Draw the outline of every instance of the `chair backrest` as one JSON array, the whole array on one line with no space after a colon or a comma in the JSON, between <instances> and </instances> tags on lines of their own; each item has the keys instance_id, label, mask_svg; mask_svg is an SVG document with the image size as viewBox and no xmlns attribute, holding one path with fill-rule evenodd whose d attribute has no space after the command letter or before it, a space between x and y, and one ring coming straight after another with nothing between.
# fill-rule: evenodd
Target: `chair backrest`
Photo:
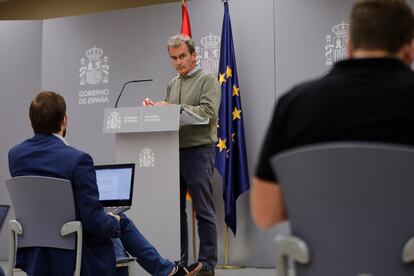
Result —
<instances>
[{"instance_id":1,"label":"chair backrest","mask_svg":"<svg viewBox=\"0 0 414 276\"><path fill-rule=\"evenodd\" d=\"M310 262L304 265L296 264L297 276L351 276L414 275L414 264L404 264L401 257L404 245L414 234L414 148L400 146L389 144L359 143L329 143L302 147L285 152L273 158L272 163L280 183L293 235L305 241L310 251Z\"/></svg>"},{"instance_id":2,"label":"chair backrest","mask_svg":"<svg viewBox=\"0 0 414 276\"><path fill-rule=\"evenodd\" d=\"M60 235L62 226L67 222L76 220L73 193L70 181L56 178L37 176L21 176L6 180L6 186L10 196L15 213L16 219L23 227L23 234L18 236L18 248L35 246L40 247L51 247L65 249L76 249L76 239L75 235L70 235L63 237Z\"/></svg>"}]
</instances>

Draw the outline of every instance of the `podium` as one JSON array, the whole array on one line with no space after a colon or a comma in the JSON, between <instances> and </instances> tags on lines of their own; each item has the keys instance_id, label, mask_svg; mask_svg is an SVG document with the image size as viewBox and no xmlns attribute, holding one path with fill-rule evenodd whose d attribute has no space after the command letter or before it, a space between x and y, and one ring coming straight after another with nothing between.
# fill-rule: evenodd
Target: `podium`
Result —
<instances>
[{"instance_id":1,"label":"podium","mask_svg":"<svg viewBox=\"0 0 414 276\"><path fill-rule=\"evenodd\" d=\"M205 124L209 121L199 117L195 114L181 109L180 105L171 105L159 107L135 107L109 108L105 109L103 129L103 133L115 133L116 155L116 163L136 163L135 170L134 192L132 206L126 213L134 222L143 235L157 248L162 256L172 261L180 260L180 209L179 192L180 188L179 179L179 126L187 124Z\"/></svg>"}]
</instances>

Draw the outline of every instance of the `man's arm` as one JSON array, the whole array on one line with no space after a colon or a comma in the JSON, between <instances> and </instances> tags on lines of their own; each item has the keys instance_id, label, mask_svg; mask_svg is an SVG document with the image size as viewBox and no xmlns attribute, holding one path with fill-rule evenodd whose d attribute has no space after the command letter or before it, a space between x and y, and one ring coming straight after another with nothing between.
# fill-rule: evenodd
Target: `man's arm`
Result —
<instances>
[{"instance_id":1,"label":"man's arm","mask_svg":"<svg viewBox=\"0 0 414 276\"><path fill-rule=\"evenodd\" d=\"M286 220L286 217L280 186L278 183L265 180L255 177L253 180L253 186L251 190L250 198L251 208L252 215L255 222L262 230L267 229L276 224Z\"/></svg>"},{"instance_id":2,"label":"man's arm","mask_svg":"<svg viewBox=\"0 0 414 276\"><path fill-rule=\"evenodd\" d=\"M81 220L85 231L92 233L97 237L106 239L114 237L120 230L118 217L106 214L98 200L99 198L99 194L96 183L96 176L93 161L90 155L82 153L79 157L77 165L74 171L72 181L74 196Z\"/></svg>"}]
</instances>

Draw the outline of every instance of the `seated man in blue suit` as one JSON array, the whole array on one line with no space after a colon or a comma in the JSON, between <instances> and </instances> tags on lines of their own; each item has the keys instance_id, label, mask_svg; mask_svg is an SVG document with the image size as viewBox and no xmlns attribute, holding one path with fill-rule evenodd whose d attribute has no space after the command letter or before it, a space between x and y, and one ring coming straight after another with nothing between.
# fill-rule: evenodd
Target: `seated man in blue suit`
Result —
<instances>
[{"instance_id":1,"label":"seated man in blue suit","mask_svg":"<svg viewBox=\"0 0 414 276\"><path fill-rule=\"evenodd\" d=\"M112 276L117 274L115 266L116 259L114 247L124 246L129 253L137 258L137 262L150 274L163 276L172 275L196 275L197 271L189 271L187 267L176 265L172 262L161 257L155 248L150 244L125 215L120 216L106 213L98 201L99 196L96 183L96 178L93 161L91 156L68 145L64 138L66 133L67 125L66 105L63 96L53 92L41 92L32 101L29 112L31 124L35 134L33 137L13 147L9 152L9 167L11 176L38 175L67 179L71 181L73 188L77 218L82 222L84 235L81 274L86 275ZM75 251L49 248L34 247L18 249L16 265L31 276L66 276L73 275L75 260Z\"/></svg>"}]
</instances>

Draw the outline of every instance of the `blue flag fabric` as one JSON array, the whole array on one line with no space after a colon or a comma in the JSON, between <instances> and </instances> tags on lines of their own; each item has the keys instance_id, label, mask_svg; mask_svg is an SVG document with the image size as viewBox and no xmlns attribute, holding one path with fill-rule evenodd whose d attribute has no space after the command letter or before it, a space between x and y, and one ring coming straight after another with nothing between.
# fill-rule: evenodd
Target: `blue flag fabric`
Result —
<instances>
[{"instance_id":1,"label":"blue flag fabric","mask_svg":"<svg viewBox=\"0 0 414 276\"><path fill-rule=\"evenodd\" d=\"M215 165L223 180L224 188L223 196L225 205L225 222L235 235L236 233L236 201L239 195L245 192L249 189L249 181L244 134L243 117L237 73L235 55L232 34L228 3L224 1L224 15L221 40L219 75L218 77L221 88L221 103L219 113L219 118L217 132L218 140L216 150L216 160Z\"/></svg>"}]
</instances>

